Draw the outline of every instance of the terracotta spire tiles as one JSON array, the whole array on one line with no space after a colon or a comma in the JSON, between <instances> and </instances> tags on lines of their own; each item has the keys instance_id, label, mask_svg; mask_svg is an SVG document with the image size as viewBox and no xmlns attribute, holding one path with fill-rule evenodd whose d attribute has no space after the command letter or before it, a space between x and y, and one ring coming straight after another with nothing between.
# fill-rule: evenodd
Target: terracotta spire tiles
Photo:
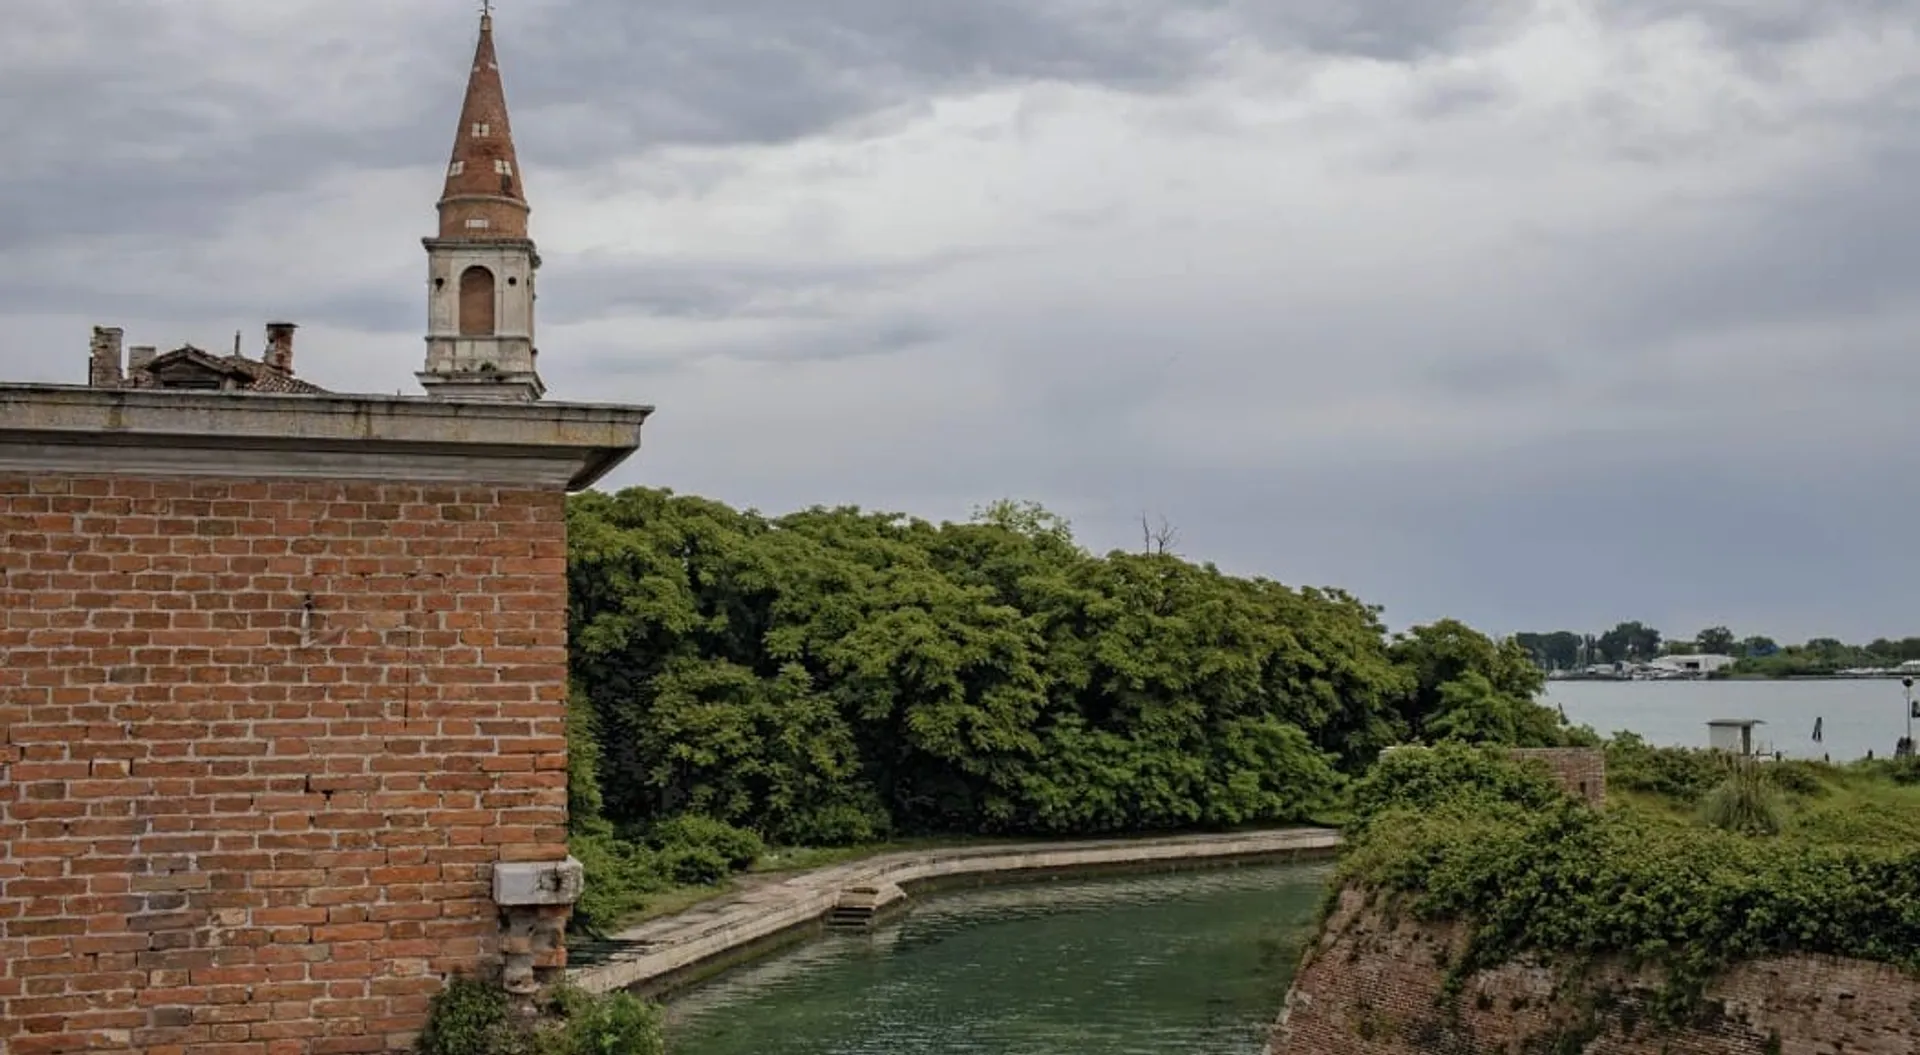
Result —
<instances>
[{"instance_id":1,"label":"terracotta spire tiles","mask_svg":"<svg viewBox=\"0 0 1920 1055\"><path fill-rule=\"evenodd\" d=\"M482 15L480 33L440 203L440 237L454 239L526 239L528 207L512 138L503 84L493 38L491 13Z\"/></svg>"}]
</instances>

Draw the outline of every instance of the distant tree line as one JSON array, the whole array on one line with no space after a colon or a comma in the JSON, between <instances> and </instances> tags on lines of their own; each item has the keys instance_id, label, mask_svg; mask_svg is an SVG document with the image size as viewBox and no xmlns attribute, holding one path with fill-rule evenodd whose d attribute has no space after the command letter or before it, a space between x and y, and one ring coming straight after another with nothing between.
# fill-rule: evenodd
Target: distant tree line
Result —
<instances>
[{"instance_id":1,"label":"distant tree line","mask_svg":"<svg viewBox=\"0 0 1920 1055\"><path fill-rule=\"evenodd\" d=\"M1542 633L1529 632L1514 634L1511 641L1544 670L1573 669L1594 665L1645 662L1660 656L1703 654L1732 656L1737 661L1730 672L1763 676L1782 676L1829 673L1851 668L1889 666L1920 658L1920 636L1900 639L1878 638L1864 645L1849 644L1833 638L1823 637L1784 646L1766 635L1740 636L1726 626L1708 627L1688 638L1665 639L1659 630L1638 621L1628 621L1598 635L1565 630Z\"/></svg>"}]
</instances>

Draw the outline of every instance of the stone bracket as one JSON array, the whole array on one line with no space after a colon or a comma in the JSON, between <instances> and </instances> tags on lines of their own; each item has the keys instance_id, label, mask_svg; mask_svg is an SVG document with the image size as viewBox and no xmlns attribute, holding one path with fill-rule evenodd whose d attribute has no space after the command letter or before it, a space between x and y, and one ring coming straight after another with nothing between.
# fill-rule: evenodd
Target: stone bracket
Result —
<instances>
[{"instance_id":1,"label":"stone bracket","mask_svg":"<svg viewBox=\"0 0 1920 1055\"><path fill-rule=\"evenodd\" d=\"M561 905L572 905L584 892L584 868L581 862L570 856L563 861L551 862L512 862L495 864L493 872L493 901L502 908Z\"/></svg>"}]
</instances>

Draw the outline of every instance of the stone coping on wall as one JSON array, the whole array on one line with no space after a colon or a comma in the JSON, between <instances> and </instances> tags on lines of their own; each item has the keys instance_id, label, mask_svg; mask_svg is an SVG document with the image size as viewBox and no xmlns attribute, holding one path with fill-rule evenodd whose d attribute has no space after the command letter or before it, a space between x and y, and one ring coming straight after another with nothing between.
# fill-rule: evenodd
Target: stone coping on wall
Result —
<instances>
[{"instance_id":1,"label":"stone coping on wall","mask_svg":"<svg viewBox=\"0 0 1920 1055\"><path fill-rule=\"evenodd\" d=\"M63 385L0 383L0 472L272 477L310 479L404 479L412 481L550 486L578 490L589 487L636 450L652 406L535 402L466 402L418 397L338 394L310 395L108 389Z\"/></svg>"},{"instance_id":2,"label":"stone coping on wall","mask_svg":"<svg viewBox=\"0 0 1920 1055\"><path fill-rule=\"evenodd\" d=\"M964 877L1086 871L1125 867L1200 865L1235 860L1297 856L1330 856L1340 847L1340 834L1330 829L1294 828L1242 833L1015 844L893 853L801 873L788 879L632 928L615 935L614 941L635 951L615 954L605 962L569 971L569 981L590 992L641 989L825 918L848 890L887 882L904 888Z\"/></svg>"}]
</instances>

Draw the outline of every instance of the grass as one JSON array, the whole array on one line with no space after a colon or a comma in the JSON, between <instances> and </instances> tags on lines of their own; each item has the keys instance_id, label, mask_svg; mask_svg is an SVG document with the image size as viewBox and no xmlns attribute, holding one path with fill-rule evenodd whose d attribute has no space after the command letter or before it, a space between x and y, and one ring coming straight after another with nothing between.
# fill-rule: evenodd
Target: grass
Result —
<instances>
[{"instance_id":1,"label":"grass","mask_svg":"<svg viewBox=\"0 0 1920 1055\"><path fill-rule=\"evenodd\" d=\"M1746 764L1751 775L1739 778L1741 795L1770 802L1776 837L1802 844L1899 850L1920 846L1920 784L1898 784L1888 774L1887 767L1861 764L1844 765L1800 762ZM1609 788L1610 808L1630 810L1647 817L1674 824L1710 822L1716 809L1727 809L1725 783L1695 801L1683 796L1620 788ZM1765 837L1767 824L1756 828L1734 825L1733 829Z\"/></svg>"},{"instance_id":2,"label":"grass","mask_svg":"<svg viewBox=\"0 0 1920 1055\"><path fill-rule=\"evenodd\" d=\"M840 847L774 847L766 851L746 870L714 884L669 886L646 894L645 906L639 911L623 915L611 930L618 931L661 917L673 915L728 896L742 889L745 877L787 875L870 858L888 853L917 850L933 850L1021 841L980 837L928 837Z\"/></svg>"}]
</instances>

